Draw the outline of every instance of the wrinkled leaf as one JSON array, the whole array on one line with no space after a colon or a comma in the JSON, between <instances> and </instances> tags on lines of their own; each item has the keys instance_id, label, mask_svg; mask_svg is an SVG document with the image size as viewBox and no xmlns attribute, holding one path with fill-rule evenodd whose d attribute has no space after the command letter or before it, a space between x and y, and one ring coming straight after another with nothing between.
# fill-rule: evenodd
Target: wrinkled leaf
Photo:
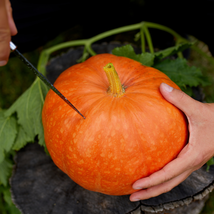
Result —
<instances>
[{"instance_id":1,"label":"wrinkled leaf","mask_svg":"<svg viewBox=\"0 0 214 214\"><path fill-rule=\"evenodd\" d=\"M125 46L114 48L116 49L112 50L112 53L117 56L123 56L137 61L143 64L144 65L148 66L152 66L153 65L155 56L152 54L147 52L145 53L140 54L136 54L132 46L130 45L125 45Z\"/></svg>"},{"instance_id":2,"label":"wrinkled leaf","mask_svg":"<svg viewBox=\"0 0 214 214\"><path fill-rule=\"evenodd\" d=\"M12 147L17 134L17 125L15 117L11 116L12 115L5 116L4 113L6 111L1 110L0 113L0 163L4 160L5 156L5 152L6 153L10 151Z\"/></svg>"},{"instance_id":3,"label":"wrinkled leaf","mask_svg":"<svg viewBox=\"0 0 214 214\"><path fill-rule=\"evenodd\" d=\"M159 61L165 58L179 53L192 46L194 44L189 42L189 43L180 44L163 50L155 53L153 54L146 52L147 53L136 54L132 46L131 45L127 45L120 47L115 48L112 52L114 55L119 56L123 56L137 61L147 66L153 66L155 62L156 63L161 62Z\"/></svg>"},{"instance_id":4,"label":"wrinkled leaf","mask_svg":"<svg viewBox=\"0 0 214 214\"><path fill-rule=\"evenodd\" d=\"M181 52L189 48L194 44L192 43L183 43L185 44L181 44L168 48L163 50L155 53L155 62L159 62L161 60L165 58L179 53L180 52Z\"/></svg>"},{"instance_id":5,"label":"wrinkled leaf","mask_svg":"<svg viewBox=\"0 0 214 214\"><path fill-rule=\"evenodd\" d=\"M32 140L28 134L28 132L27 134L22 126L18 126L18 132L17 137L12 148L12 149L17 151L24 147L28 142L32 142Z\"/></svg>"},{"instance_id":6,"label":"wrinkled leaf","mask_svg":"<svg viewBox=\"0 0 214 214\"><path fill-rule=\"evenodd\" d=\"M195 66L190 66L188 65L186 60L184 59L178 58L174 60L168 59L162 61L154 66L157 69L163 72L164 73L173 81L180 87L190 86L191 87L195 87L199 85L205 86L209 84L209 80L203 76L199 68L193 67Z\"/></svg>"},{"instance_id":7,"label":"wrinkled leaf","mask_svg":"<svg viewBox=\"0 0 214 214\"><path fill-rule=\"evenodd\" d=\"M44 136L42 122L41 114L45 96L46 96L48 89L46 85L45 85L37 78L35 81L28 90L24 92L14 104L5 112L5 116L10 116L14 114L15 113L17 113L19 129L18 137L14 146L15 148L19 149L27 143L29 142L33 142L36 136L38 135L39 140L39 144L44 146L45 145L44 140Z\"/></svg>"}]
</instances>

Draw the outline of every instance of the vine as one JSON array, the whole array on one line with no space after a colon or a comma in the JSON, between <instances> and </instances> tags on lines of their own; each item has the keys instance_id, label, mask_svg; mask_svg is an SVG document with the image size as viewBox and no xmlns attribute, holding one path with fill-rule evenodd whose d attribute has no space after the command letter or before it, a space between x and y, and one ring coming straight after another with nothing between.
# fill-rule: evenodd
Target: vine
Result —
<instances>
[{"instance_id":1,"label":"vine","mask_svg":"<svg viewBox=\"0 0 214 214\"><path fill-rule=\"evenodd\" d=\"M58 50L65 48L77 46L84 46L82 61L85 61L88 55L96 55L95 51L92 48L92 44L98 41L107 37L121 33L122 33L139 29L140 30L141 44L142 53L145 53L146 48L146 44L145 39L145 37L147 41L149 46L150 53L154 53L154 50L151 36L149 32L148 28L153 28L168 32L169 33L174 36L176 41L176 45L183 43L187 43L189 41L188 40L182 37L177 33L171 29L165 26L159 24L148 22L143 22L136 24L122 27L105 32L97 35L91 38L83 40L79 40L66 42L56 45L45 50L41 53L38 64L38 69L41 73L45 74L46 72L46 68L45 68L51 54L52 53Z\"/></svg>"}]
</instances>

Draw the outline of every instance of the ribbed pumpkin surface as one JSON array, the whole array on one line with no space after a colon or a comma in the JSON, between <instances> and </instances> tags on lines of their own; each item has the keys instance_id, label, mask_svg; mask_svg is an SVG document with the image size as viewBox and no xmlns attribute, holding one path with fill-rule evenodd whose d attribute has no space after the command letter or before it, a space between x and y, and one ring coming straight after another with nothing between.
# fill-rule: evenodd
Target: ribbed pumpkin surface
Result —
<instances>
[{"instance_id":1,"label":"ribbed pumpkin surface","mask_svg":"<svg viewBox=\"0 0 214 214\"><path fill-rule=\"evenodd\" d=\"M55 164L63 171L74 181L86 189L112 195L126 195L134 192L131 186L135 181L152 173L160 169L177 156L186 143L188 135L186 120L182 112L165 100L159 91L160 84L164 82L176 88L179 87L164 74L153 68L144 66L133 60L123 57L119 57L109 54L101 54L90 58L84 62L73 66L69 68L60 75L54 84L57 89L65 95L68 99L87 119L84 119L62 100L51 89L47 94L43 108L42 117L47 148ZM115 97L108 93L109 83L103 68L107 63L113 63L125 91L123 95L119 97Z\"/></svg>"}]
</instances>

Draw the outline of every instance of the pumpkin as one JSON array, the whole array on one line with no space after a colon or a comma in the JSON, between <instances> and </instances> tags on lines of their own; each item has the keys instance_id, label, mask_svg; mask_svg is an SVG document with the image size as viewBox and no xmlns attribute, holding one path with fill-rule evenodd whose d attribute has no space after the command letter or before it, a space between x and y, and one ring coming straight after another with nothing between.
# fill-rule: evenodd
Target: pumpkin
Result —
<instances>
[{"instance_id":1,"label":"pumpkin","mask_svg":"<svg viewBox=\"0 0 214 214\"><path fill-rule=\"evenodd\" d=\"M186 119L182 112L163 98L158 88L162 82L166 83L175 88L180 88L163 73L154 68L145 66L134 60L124 57L120 57L109 54L100 54L90 58L84 62L72 66L63 72L58 78L54 84L56 88L66 96L72 103L85 117L83 118L61 99L51 90L47 94L43 107L42 116L46 146L55 164L74 181L81 186L89 190L111 195L126 195L137 191L132 189L132 184L137 180L151 174L165 166L166 164L175 158L187 142L188 133Z\"/></svg>"}]
</instances>

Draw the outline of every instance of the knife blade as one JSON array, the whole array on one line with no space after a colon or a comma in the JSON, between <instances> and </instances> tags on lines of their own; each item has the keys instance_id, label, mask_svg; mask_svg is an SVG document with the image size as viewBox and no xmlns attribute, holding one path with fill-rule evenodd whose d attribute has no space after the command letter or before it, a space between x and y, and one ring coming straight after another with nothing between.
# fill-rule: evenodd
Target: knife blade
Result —
<instances>
[{"instance_id":1,"label":"knife blade","mask_svg":"<svg viewBox=\"0 0 214 214\"><path fill-rule=\"evenodd\" d=\"M26 65L27 65L29 69L35 73L46 85L50 88L65 102L71 107L81 116L85 119L85 118L75 106L62 94L59 90L54 87L48 79L33 66L17 49L17 46L12 42L10 40L10 48L13 53Z\"/></svg>"}]
</instances>

